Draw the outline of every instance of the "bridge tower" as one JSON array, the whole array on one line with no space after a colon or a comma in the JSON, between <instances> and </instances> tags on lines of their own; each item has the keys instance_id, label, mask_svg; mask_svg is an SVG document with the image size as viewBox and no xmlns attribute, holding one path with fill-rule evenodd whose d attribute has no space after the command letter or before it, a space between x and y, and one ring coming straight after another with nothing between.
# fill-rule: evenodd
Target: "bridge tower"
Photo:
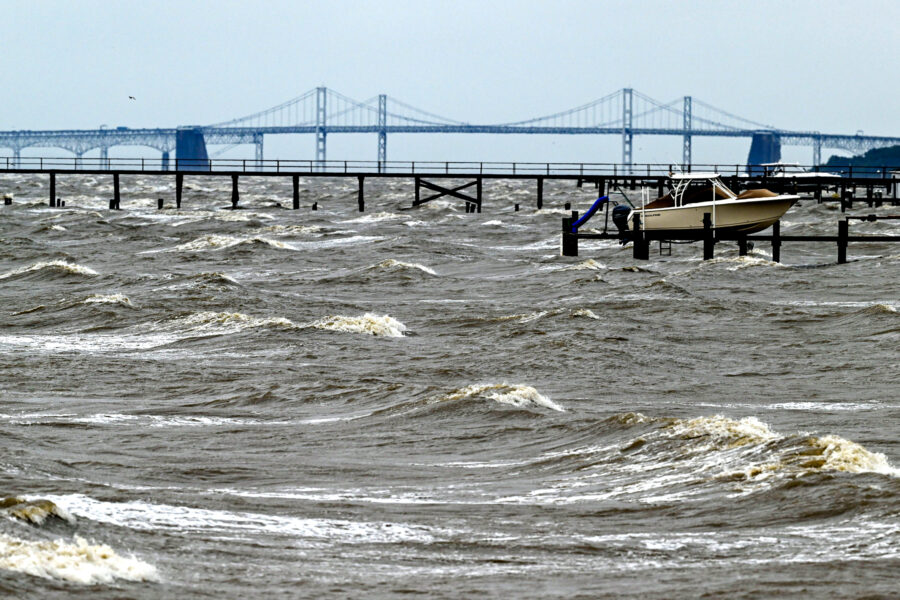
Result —
<instances>
[{"instance_id":1,"label":"bridge tower","mask_svg":"<svg viewBox=\"0 0 900 600\"><path fill-rule=\"evenodd\" d=\"M108 154L109 148L108 146L100 146L100 168L109 168L109 158Z\"/></svg>"},{"instance_id":2,"label":"bridge tower","mask_svg":"<svg viewBox=\"0 0 900 600\"><path fill-rule=\"evenodd\" d=\"M626 88L622 89L623 99L622 105L623 109L622 140L622 161L626 170L630 173L632 164L633 154L633 143L632 122L633 112L632 108L633 92L632 88Z\"/></svg>"},{"instance_id":3,"label":"bridge tower","mask_svg":"<svg viewBox=\"0 0 900 600\"><path fill-rule=\"evenodd\" d=\"M386 162L386 145L387 147L386 136L387 106L387 96L381 93L378 97L378 172L381 172Z\"/></svg>"},{"instance_id":4,"label":"bridge tower","mask_svg":"<svg viewBox=\"0 0 900 600\"><path fill-rule=\"evenodd\" d=\"M326 108L327 92L327 87L318 87L316 95L316 159L318 168L324 168L326 157L326 116L327 112Z\"/></svg>"},{"instance_id":5,"label":"bridge tower","mask_svg":"<svg viewBox=\"0 0 900 600\"><path fill-rule=\"evenodd\" d=\"M685 96L683 107L683 127L684 131L683 140L683 165L689 169L692 161L691 152L691 145L692 141L690 133L692 126L692 96Z\"/></svg>"},{"instance_id":6,"label":"bridge tower","mask_svg":"<svg viewBox=\"0 0 900 600\"><path fill-rule=\"evenodd\" d=\"M822 137L819 133L813 138L813 166L819 166L821 163Z\"/></svg>"}]
</instances>

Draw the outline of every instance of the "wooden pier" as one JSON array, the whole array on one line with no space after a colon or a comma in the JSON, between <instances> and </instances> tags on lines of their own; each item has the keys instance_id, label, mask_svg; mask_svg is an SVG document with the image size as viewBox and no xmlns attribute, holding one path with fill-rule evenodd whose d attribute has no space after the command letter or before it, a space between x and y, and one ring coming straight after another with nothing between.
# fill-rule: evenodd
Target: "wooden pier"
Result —
<instances>
[{"instance_id":1,"label":"wooden pier","mask_svg":"<svg viewBox=\"0 0 900 600\"><path fill-rule=\"evenodd\" d=\"M184 198L184 178L227 177L232 183L231 205L236 208L240 203L240 177L283 177L292 179L292 209L300 209L299 178L355 178L357 182L357 206L360 211L365 211L365 181L376 179L407 179L414 183L414 195L411 199L411 209L441 197L457 198L466 204L467 212L481 212L484 205L483 183L488 180L529 180L535 182L534 207L539 210L544 206L544 184L548 181L572 181L578 186L594 186L599 195L615 191L623 193L641 188L653 188L662 196L668 175L677 172L717 172L732 190L763 188L786 193L805 191L818 202L840 202L843 211L861 202L872 208L884 204L900 205L900 167L844 167L809 180L809 171L797 166L775 176L766 166L746 165L691 165L665 164L623 165L599 163L449 162L394 161L358 161L187 159L166 160L148 159L76 158L0 158L0 173L41 174L49 178L49 206L57 206L57 178L84 175L109 175L114 185L110 208L122 208L121 175L170 176L174 178L175 208L181 208Z\"/></svg>"}]
</instances>

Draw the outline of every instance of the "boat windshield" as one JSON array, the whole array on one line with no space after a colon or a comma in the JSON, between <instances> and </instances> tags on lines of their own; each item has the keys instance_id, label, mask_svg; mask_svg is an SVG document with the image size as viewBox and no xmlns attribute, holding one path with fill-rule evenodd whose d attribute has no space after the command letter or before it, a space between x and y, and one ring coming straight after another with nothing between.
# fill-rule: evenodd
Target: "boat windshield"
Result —
<instances>
[{"instance_id":1,"label":"boat windshield","mask_svg":"<svg viewBox=\"0 0 900 600\"><path fill-rule=\"evenodd\" d=\"M700 202L711 202L734 199L738 197L717 177L708 178L691 178L673 179L673 187L672 194L676 207Z\"/></svg>"}]
</instances>

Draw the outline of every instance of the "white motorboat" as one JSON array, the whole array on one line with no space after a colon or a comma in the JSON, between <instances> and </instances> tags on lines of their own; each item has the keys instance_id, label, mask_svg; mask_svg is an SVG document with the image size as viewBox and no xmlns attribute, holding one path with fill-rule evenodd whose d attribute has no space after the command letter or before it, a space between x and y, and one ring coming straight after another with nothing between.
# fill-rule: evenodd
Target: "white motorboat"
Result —
<instances>
[{"instance_id":1,"label":"white motorboat","mask_svg":"<svg viewBox=\"0 0 900 600\"><path fill-rule=\"evenodd\" d=\"M670 175L670 193L651 201L647 200L640 208L618 205L613 211L613 220L625 240L633 226L635 214L640 216L641 229L648 232L661 233L670 232L675 235L704 229L704 214L710 214L712 229L738 233L753 233L766 229L782 217L800 197L796 195L777 194L765 189L747 190L737 195L725 185L718 173L686 173Z\"/></svg>"}]
</instances>

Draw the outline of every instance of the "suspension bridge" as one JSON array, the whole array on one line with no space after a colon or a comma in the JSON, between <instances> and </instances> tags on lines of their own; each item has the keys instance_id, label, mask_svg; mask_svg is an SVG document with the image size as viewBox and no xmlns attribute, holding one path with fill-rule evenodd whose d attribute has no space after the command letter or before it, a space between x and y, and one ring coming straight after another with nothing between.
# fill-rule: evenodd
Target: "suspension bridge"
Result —
<instances>
[{"instance_id":1,"label":"suspension bridge","mask_svg":"<svg viewBox=\"0 0 900 600\"><path fill-rule=\"evenodd\" d=\"M669 102L661 102L630 88L625 88L583 105L536 118L496 124L478 124L448 118L417 108L383 93L362 102L325 87L318 87L284 103L250 115L210 125L169 128L101 128L93 130L34 130L0 131L0 146L13 150L12 165L18 164L24 149L39 147L62 148L80 158L88 152L98 150L101 162L109 157L109 148L117 146L141 146L153 148L162 153L161 168L168 169L169 156L174 150L177 158L195 162L194 169L202 170L210 156L207 146L222 146L217 155L237 145L254 144L256 161L263 162L265 135L307 134L315 136L315 161L322 165L326 162L328 136L335 134L368 133L377 136L377 161L379 165L387 161L387 134L484 134L621 135L623 167L627 169L634 163L634 136L673 136L682 138L682 164L691 165L692 139L699 137L740 137L752 139L747 164L757 164L778 161L782 144L812 147L812 165L821 165L823 147L857 154L876 148L900 144L900 137L864 135L850 135L785 129L743 118L687 95Z\"/></svg>"}]
</instances>

